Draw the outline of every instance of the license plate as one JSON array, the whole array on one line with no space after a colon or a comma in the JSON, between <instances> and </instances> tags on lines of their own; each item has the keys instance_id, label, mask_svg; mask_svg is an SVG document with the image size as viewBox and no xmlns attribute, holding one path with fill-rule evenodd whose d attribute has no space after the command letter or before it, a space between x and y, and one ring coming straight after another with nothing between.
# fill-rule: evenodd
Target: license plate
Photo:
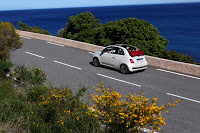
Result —
<instances>
[{"instance_id":1,"label":"license plate","mask_svg":"<svg viewBox=\"0 0 200 133\"><path fill-rule=\"evenodd\" d=\"M143 58L140 58L136 60L139 62L143 61Z\"/></svg>"}]
</instances>

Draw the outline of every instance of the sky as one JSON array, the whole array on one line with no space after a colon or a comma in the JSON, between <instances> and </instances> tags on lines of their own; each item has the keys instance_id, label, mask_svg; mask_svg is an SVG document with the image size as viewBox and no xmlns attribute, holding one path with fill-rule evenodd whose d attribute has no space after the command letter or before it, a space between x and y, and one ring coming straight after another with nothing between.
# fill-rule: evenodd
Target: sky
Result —
<instances>
[{"instance_id":1,"label":"sky","mask_svg":"<svg viewBox=\"0 0 200 133\"><path fill-rule=\"evenodd\" d=\"M106 6L125 5L133 5L152 4L156 4L175 3L185 3L200 2L200 0L1 0L0 5L0 10L13 10L30 9L34 9L53 8L62 8L79 7L83 7L100 6Z\"/></svg>"}]
</instances>

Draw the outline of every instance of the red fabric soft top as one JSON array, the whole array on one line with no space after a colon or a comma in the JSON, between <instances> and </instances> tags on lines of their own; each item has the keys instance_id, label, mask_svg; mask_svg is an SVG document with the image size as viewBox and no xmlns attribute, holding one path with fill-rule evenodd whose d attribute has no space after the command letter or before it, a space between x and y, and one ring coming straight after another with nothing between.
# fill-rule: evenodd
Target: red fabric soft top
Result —
<instances>
[{"instance_id":1,"label":"red fabric soft top","mask_svg":"<svg viewBox=\"0 0 200 133\"><path fill-rule=\"evenodd\" d=\"M140 50L136 51L128 51L131 57L137 56L144 55L144 52Z\"/></svg>"}]
</instances>

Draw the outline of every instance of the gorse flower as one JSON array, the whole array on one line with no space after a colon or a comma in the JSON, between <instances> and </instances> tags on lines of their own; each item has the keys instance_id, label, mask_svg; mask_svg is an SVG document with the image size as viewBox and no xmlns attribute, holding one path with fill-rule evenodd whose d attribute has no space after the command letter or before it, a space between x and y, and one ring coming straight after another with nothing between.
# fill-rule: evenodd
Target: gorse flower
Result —
<instances>
[{"instance_id":1,"label":"gorse flower","mask_svg":"<svg viewBox=\"0 0 200 133\"><path fill-rule=\"evenodd\" d=\"M130 93L126 96L126 100L120 100L121 96L121 94L120 94L113 89L105 88L104 87L101 82L101 85L97 84L97 89L94 88L98 94L99 95L90 95L92 98L94 103L93 107L94 107L96 112L98 112L99 118L101 122L102 123L107 125L106 127L109 132L109 129L112 133L114 131L122 132L126 132L131 129L135 129L138 130L141 128L146 127L151 128L153 132L155 129L160 130L161 130L159 127L165 124L164 119L163 117L162 119L161 112L164 110L166 110L165 112L169 112L166 109L171 106L175 106L180 100L176 101L172 104L169 104L169 106L157 106L157 102L158 98L154 98L150 103L149 98L145 98L143 97L144 93L131 95Z\"/></svg>"}]
</instances>

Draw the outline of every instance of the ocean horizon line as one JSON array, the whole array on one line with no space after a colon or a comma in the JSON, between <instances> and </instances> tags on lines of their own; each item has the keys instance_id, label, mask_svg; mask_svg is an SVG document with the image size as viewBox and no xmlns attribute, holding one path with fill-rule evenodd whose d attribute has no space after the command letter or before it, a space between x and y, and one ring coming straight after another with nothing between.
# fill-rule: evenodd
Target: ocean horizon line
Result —
<instances>
[{"instance_id":1,"label":"ocean horizon line","mask_svg":"<svg viewBox=\"0 0 200 133\"><path fill-rule=\"evenodd\" d=\"M66 9L81 8L96 8L100 7L98 8L105 7L117 7L132 6L146 6L161 5L176 5L189 4L193 4L197 3L200 4L200 2L186 2L182 3L161 3L155 4L157 3L149 4L142 4L126 5L115 5L99 6L88 6L80 7L82 6L78 7L57 7L53 8L55 7L50 8L52 7L48 8L41 8L25 9L12 9L4 10L0 10L0 12L19 11L24 11L29 10L27 11L34 10L46 10L50 9L48 10L57 9Z\"/></svg>"}]
</instances>

